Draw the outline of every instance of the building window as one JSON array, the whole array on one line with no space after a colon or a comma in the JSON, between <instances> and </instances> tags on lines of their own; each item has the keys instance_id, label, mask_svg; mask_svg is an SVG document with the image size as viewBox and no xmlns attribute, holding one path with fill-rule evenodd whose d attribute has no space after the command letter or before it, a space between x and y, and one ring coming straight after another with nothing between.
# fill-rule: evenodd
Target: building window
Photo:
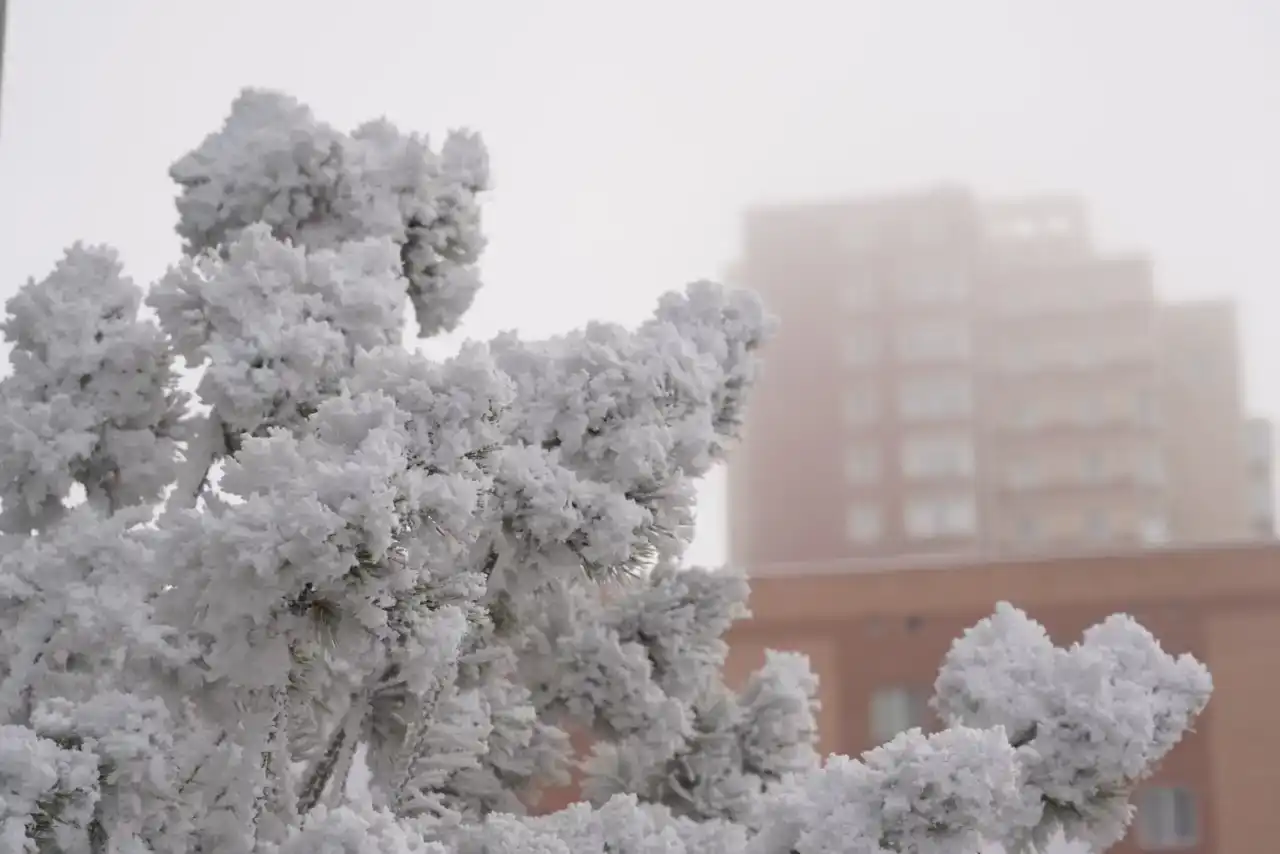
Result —
<instances>
[{"instance_id":1,"label":"building window","mask_svg":"<svg viewBox=\"0 0 1280 854\"><path fill-rule=\"evenodd\" d=\"M1095 354L1090 356L1084 347L1073 340L1060 341L1050 339L1030 343L1030 352L1026 354L1026 363L1035 368L1076 368L1086 366L1086 359L1101 359Z\"/></svg>"},{"instance_id":2,"label":"building window","mask_svg":"<svg viewBox=\"0 0 1280 854\"><path fill-rule=\"evenodd\" d=\"M1031 374L1040 368L1037 342L1024 339L1018 336L997 334L996 338L990 341L992 366L999 372L1015 376Z\"/></svg>"},{"instance_id":3,"label":"building window","mask_svg":"<svg viewBox=\"0 0 1280 854\"><path fill-rule=\"evenodd\" d=\"M1082 397L1076 403L1076 418L1078 423L1085 426L1093 426L1105 422L1105 415L1101 401L1093 397Z\"/></svg>"},{"instance_id":4,"label":"building window","mask_svg":"<svg viewBox=\"0 0 1280 854\"><path fill-rule=\"evenodd\" d=\"M1137 821L1137 834L1140 847L1150 851L1170 851L1195 847L1199 841L1199 821L1194 795L1190 790L1182 787L1150 787L1141 792L1138 798Z\"/></svg>"},{"instance_id":5,"label":"building window","mask_svg":"<svg viewBox=\"0 0 1280 854\"><path fill-rule=\"evenodd\" d=\"M841 343L841 358L844 366L854 368L866 367L877 362L881 352L881 342L878 336L869 332L861 332L847 336Z\"/></svg>"},{"instance_id":6,"label":"building window","mask_svg":"<svg viewBox=\"0 0 1280 854\"><path fill-rule=\"evenodd\" d=\"M1013 490L1022 490L1035 488L1041 484L1042 480L1039 469L1036 464L1029 460L1023 460L1010 465L1006 474L1006 485Z\"/></svg>"},{"instance_id":7,"label":"building window","mask_svg":"<svg viewBox=\"0 0 1280 854\"><path fill-rule=\"evenodd\" d=\"M1250 486L1253 515L1259 519L1269 519L1273 514L1274 497L1271 482L1267 479L1255 479Z\"/></svg>"},{"instance_id":8,"label":"building window","mask_svg":"<svg viewBox=\"0 0 1280 854\"><path fill-rule=\"evenodd\" d=\"M965 478L972 477L975 470L975 453L972 440L966 436L923 436L905 439L902 449L902 471L907 478L918 479L960 477Z\"/></svg>"},{"instance_id":9,"label":"building window","mask_svg":"<svg viewBox=\"0 0 1280 854\"><path fill-rule=\"evenodd\" d=\"M881 459L878 447L870 445L860 445L849 449L845 454L845 473L847 481L854 485L865 485L874 483L879 480L881 472Z\"/></svg>"},{"instance_id":10,"label":"building window","mask_svg":"<svg viewBox=\"0 0 1280 854\"><path fill-rule=\"evenodd\" d=\"M1138 480L1143 483L1156 486L1163 485L1166 480L1166 475L1163 456L1159 450L1150 449L1141 455L1139 462Z\"/></svg>"},{"instance_id":11,"label":"building window","mask_svg":"<svg viewBox=\"0 0 1280 854\"><path fill-rule=\"evenodd\" d=\"M844 392L842 402L842 413L846 424L857 426L869 424L875 422L879 416L879 402L875 387L862 387L849 389Z\"/></svg>"},{"instance_id":12,"label":"building window","mask_svg":"<svg viewBox=\"0 0 1280 854\"><path fill-rule=\"evenodd\" d=\"M935 719L929 705L929 690L918 687L896 686L877 690L872 694L869 711L871 740L876 745L883 744L902 732L915 728L931 729Z\"/></svg>"},{"instance_id":13,"label":"building window","mask_svg":"<svg viewBox=\"0 0 1280 854\"><path fill-rule=\"evenodd\" d=\"M881 509L873 504L859 504L850 507L847 514L846 525L846 534L852 542L865 544L877 541L881 538L883 530Z\"/></svg>"},{"instance_id":14,"label":"building window","mask_svg":"<svg viewBox=\"0 0 1280 854\"><path fill-rule=\"evenodd\" d=\"M884 243L881 223L859 218L843 224L836 235L837 241L841 249L848 255L856 258L871 254Z\"/></svg>"},{"instance_id":15,"label":"building window","mask_svg":"<svg viewBox=\"0 0 1280 854\"><path fill-rule=\"evenodd\" d=\"M899 391L899 411L904 420L925 421L925 420L967 418L973 412L973 392L971 379L966 376L948 377L919 377L906 380Z\"/></svg>"},{"instance_id":16,"label":"building window","mask_svg":"<svg viewBox=\"0 0 1280 854\"><path fill-rule=\"evenodd\" d=\"M1273 455L1272 442L1272 426L1270 422L1259 418L1253 418L1247 424L1246 440L1250 462L1261 467L1269 467Z\"/></svg>"},{"instance_id":17,"label":"building window","mask_svg":"<svg viewBox=\"0 0 1280 854\"><path fill-rule=\"evenodd\" d=\"M1089 451L1084 454L1081 466L1081 472L1082 480L1088 483L1098 483L1104 480L1106 472L1103 458L1098 451Z\"/></svg>"},{"instance_id":18,"label":"building window","mask_svg":"<svg viewBox=\"0 0 1280 854\"><path fill-rule=\"evenodd\" d=\"M1156 409L1156 403L1153 396L1149 391L1144 390L1137 393L1134 400L1134 417L1138 424L1147 425L1155 423L1157 414Z\"/></svg>"},{"instance_id":19,"label":"building window","mask_svg":"<svg viewBox=\"0 0 1280 854\"><path fill-rule=\"evenodd\" d=\"M879 292L875 285L870 280L862 280L847 283L840 293L841 304L844 309L855 312L865 310L874 306L878 300Z\"/></svg>"},{"instance_id":20,"label":"building window","mask_svg":"<svg viewBox=\"0 0 1280 854\"><path fill-rule=\"evenodd\" d=\"M1047 422L1049 418L1044 406L1038 402L1026 402L1017 408L1011 420L1012 425L1018 430L1034 430L1039 428Z\"/></svg>"},{"instance_id":21,"label":"building window","mask_svg":"<svg viewBox=\"0 0 1280 854\"><path fill-rule=\"evenodd\" d=\"M961 320L933 319L914 322L903 327L898 334L896 344L899 357L905 362L962 361L969 359L971 352L970 328L967 322Z\"/></svg>"},{"instance_id":22,"label":"building window","mask_svg":"<svg viewBox=\"0 0 1280 854\"><path fill-rule=\"evenodd\" d=\"M904 525L907 535L917 539L929 539L951 537L970 536L976 533L977 525L976 503L971 495L959 496L919 498L909 501L904 512Z\"/></svg>"},{"instance_id":23,"label":"building window","mask_svg":"<svg viewBox=\"0 0 1280 854\"><path fill-rule=\"evenodd\" d=\"M1088 539L1097 542L1105 541L1110 537L1111 531L1110 523L1106 514L1100 511L1095 511L1087 514L1085 521L1085 533Z\"/></svg>"},{"instance_id":24,"label":"building window","mask_svg":"<svg viewBox=\"0 0 1280 854\"><path fill-rule=\"evenodd\" d=\"M1145 544L1156 545L1168 542L1169 534L1167 522L1163 516L1155 515L1143 520L1140 533L1140 537Z\"/></svg>"},{"instance_id":25,"label":"building window","mask_svg":"<svg viewBox=\"0 0 1280 854\"><path fill-rule=\"evenodd\" d=\"M1210 354L1201 350L1186 350L1181 353L1182 359L1174 366L1178 380L1185 385L1195 387L1200 387L1210 379L1210 372L1213 365L1213 360Z\"/></svg>"},{"instance_id":26,"label":"building window","mask_svg":"<svg viewBox=\"0 0 1280 854\"><path fill-rule=\"evenodd\" d=\"M903 300L908 303L925 304L954 303L964 301L968 296L970 291L968 275L963 271L953 268L936 268L910 272L904 275L899 288Z\"/></svg>"}]
</instances>

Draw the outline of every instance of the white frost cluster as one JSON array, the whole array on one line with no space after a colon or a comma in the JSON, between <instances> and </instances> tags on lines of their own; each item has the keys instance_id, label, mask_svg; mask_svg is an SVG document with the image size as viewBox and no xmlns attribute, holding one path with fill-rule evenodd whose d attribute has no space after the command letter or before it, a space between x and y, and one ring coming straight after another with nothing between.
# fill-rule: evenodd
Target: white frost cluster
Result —
<instances>
[{"instance_id":1,"label":"white frost cluster","mask_svg":"<svg viewBox=\"0 0 1280 854\"><path fill-rule=\"evenodd\" d=\"M907 731L856 761L840 756L830 758L819 772L790 778L767 794L756 821L762 829L748 850L753 854L877 854L894 851L915 854L948 854L980 850L983 840L1002 838L1008 827L1021 823L1022 782L1015 752L1001 729L978 730L956 727L927 737L918 730Z\"/></svg>"},{"instance_id":2,"label":"white frost cluster","mask_svg":"<svg viewBox=\"0 0 1280 854\"><path fill-rule=\"evenodd\" d=\"M386 120L368 123L348 135L316 120L309 109L290 97L263 90L246 90L235 101L223 127L171 167L170 174L180 187L178 231L192 255L233 245L243 231L261 223L280 239L310 249L326 249L369 238L389 238L398 249L401 268L423 337L453 330L480 287L475 265L484 247L478 195L490 186L487 153L477 136L463 131L450 133L437 153L423 136L402 134Z\"/></svg>"},{"instance_id":3,"label":"white frost cluster","mask_svg":"<svg viewBox=\"0 0 1280 854\"><path fill-rule=\"evenodd\" d=\"M154 323L138 317L144 291L124 275L114 249L77 244L71 247L46 279L28 284L6 303L8 317L1 328L12 345L12 371L0 384L0 498L6 530L20 534L57 521L74 484L84 488L88 501L110 514L119 508L157 501L173 475L184 398L176 389L169 344Z\"/></svg>"},{"instance_id":4,"label":"white frost cluster","mask_svg":"<svg viewBox=\"0 0 1280 854\"><path fill-rule=\"evenodd\" d=\"M747 579L733 572L680 568L694 522L694 486L732 447L772 322L755 296L702 281L667 296L638 328L599 324L542 342L505 334L436 362L400 346L411 306L422 335L453 329L475 294L488 161L477 136L454 132L438 150L380 120L343 134L277 93L243 92L223 126L173 167L185 255L146 296L159 322L140 317L143 297L109 249L74 246L46 280L28 283L7 305L13 367L0 392L0 850L89 854L743 854L969 854L988 841L1016 849L1058 834L1099 846L1118 838L1128 822L1127 795L1191 726L1210 695L1209 675L1195 660L1170 657L1132 620L1112 618L1060 650L1024 615L1004 605L957 643L938 678L938 708L952 728L928 737L912 731L859 759L817 756L817 681L804 655L774 651L738 691L725 684L726 630L746 613ZM585 801L547 816L526 815L546 790L577 776ZM175 391L176 359L201 373L196 402Z\"/></svg>"},{"instance_id":5,"label":"white frost cluster","mask_svg":"<svg viewBox=\"0 0 1280 854\"><path fill-rule=\"evenodd\" d=\"M149 298L175 348L190 366L207 366L199 390L202 401L214 407L224 425L235 432L254 433L271 426L296 427L323 400L338 392L342 379L351 373L354 353L399 343L403 322L404 290L396 248L387 240L368 239L314 252L280 242L261 224L244 229L226 251L226 259L204 254L175 268L156 285Z\"/></svg>"},{"instance_id":6,"label":"white frost cluster","mask_svg":"<svg viewBox=\"0 0 1280 854\"><path fill-rule=\"evenodd\" d=\"M1034 821L1009 841L1044 845L1058 830L1101 851L1123 837L1130 817L1129 797L1134 787L1178 742L1208 702L1212 687L1208 671L1188 654L1175 658L1163 652L1155 638L1129 617L1116 615L1088 630L1080 642L1067 649L1055 648L1042 627L1008 604L1001 604L993 615L971 629L951 648L936 682L936 705L942 719L952 725L1004 728L1018 749L1026 795L1035 803Z\"/></svg>"},{"instance_id":7,"label":"white frost cluster","mask_svg":"<svg viewBox=\"0 0 1280 854\"><path fill-rule=\"evenodd\" d=\"M98 797L99 760L94 754L72 747L65 747L22 726L0 724L0 849L9 852L75 851L84 850Z\"/></svg>"},{"instance_id":8,"label":"white frost cluster","mask_svg":"<svg viewBox=\"0 0 1280 854\"><path fill-rule=\"evenodd\" d=\"M774 653L739 695L724 685L721 673L728 650L722 637L734 620L746 615L747 582L738 573L676 568L661 563L640 583L632 585L601 608L585 602L576 618L549 623L563 634L540 638L539 654L526 654L528 670L545 687L537 699L550 712L565 711L574 719L587 721L602 736L584 766L583 794L599 805L615 795L634 793L679 815L700 819L741 819L749 815L765 787L789 774L816 769L816 681L803 655Z\"/></svg>"}]
</instances>

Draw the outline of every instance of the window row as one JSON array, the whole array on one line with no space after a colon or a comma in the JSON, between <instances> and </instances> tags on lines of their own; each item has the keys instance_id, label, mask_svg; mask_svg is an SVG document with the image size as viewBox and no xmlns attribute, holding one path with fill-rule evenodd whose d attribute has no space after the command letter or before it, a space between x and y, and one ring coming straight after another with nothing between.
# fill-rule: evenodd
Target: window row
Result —
<instances>
[{"instance_id":1,"label":"window row","mask_svg":"<svg viewBox=\"0 0 1280 854\"><path fill-rule=\"evenodd\" d=\"M907 501L902 512L902 526L907 538L925 540L975 536L978 530L978 514L976 500L972 494L918 497ZM874 544L886 536L886 521L884 508L878 502L867 501L853 503L848 509L845 532L851 541L862 544Z\"/></svg>"},{"instance_id":2,"label":"window row","mask_svg":"<svg viewBox=\"0 0 1280 854\"><path fill-rule=\"evenodd\" d=\"M1073 279L1068 288L1054 283L1044 283L1044 287L1005 287L991 292L988 304L991 314L1010 319L1049 315L1084 314L1150 303L1152 296L1147 285L1140 276L1131 278Z\"/></svg>"},{"instance_id":3,"label":"window row","mask_svg":"<svg viewBox=\"0 0 1280 854\"><path fill-rule=\"evenodd\" d=\"M1119 341L1094 340L1044 341L1009 343L982 360L995 372L1009 376L1033 374L1049 370L1095 370L1109 366L1153 359L1155 354L1150 346L1127 338ZM972 327L968 318L922 318L902 325L892 336L892 351L898 361L908 363L939 362L968 362L974 359ZM864 330L848 335L841 344L841 360L846 368L865 368L882 363L890 351L885 334L876 331Z\"/></svg>"},{"instance_id":4,"label":"window row","mask_svg":"<svg viewBox=\"0 0 1280 854\"><path fill-rule=\"evenodd\" d=\"M1170 534L1167 520L1162 514L1136 515L1097 508L1074 513L1048 512L1038 515L1024 512L1017 517L1013 531L1013 538L1024 544L1065 540L1100 543L1122 539L1136 540L1145 545L1155 546L1168 543Z\"/></svg>"},{"instance_id":5,"label":"window row","mask_svg":"<svg viewBox=\"0 0 1280 854\"><path fill-rule=\"evenodd\" d=\"M1003 374L1015 376L1051 371L1092 371L1120 364L1153 361L1156 355L1153 343L1148 339L1132 336L1107 340L1099 337L1089 336L1060 341L1051 339L1034 341L1009 342L991 357L991 367Z\"/></svg>"},{"instance_id":6,"label":"window row","mask_svg":"<svg viewBox=\"0 0 1280 854\"><path fill-rule=\"evenodd\" d=\"M906 438L901 445L899 465L902 475L908 479L972 478L976 471L976 454L973 440L968 435L930 435ZM885 472L879 447L871 444L852 445L846 452L844 465L846 480L853 485L862 486L877 483Z\"/></svg>"},{"instance_id":7,"label":"window row","mask_svg":"<svg viewBox=\"0 0 1280 854\"><path fill-rule=\"evenodd\" d=\"M939 420L962 420L970 418L974 411L973 383L969 375L953 376L927 376L907 378L899 386L895 401L898 415L904 420L920 422ZM881 417L881 394L873 385L847 389L843 399L843 418L850 426L863 426L877 422Z\"/></svg>"},{"instance_id":8,"label":"window row","mask_svg":"<svg viewBox=\"0 0 1280 854\"><path fill-rule=\"evenodd\" d=\"M1065 397L1001 405L1001 410L994 413L993 423L1001 429L1013 432L1042 430L1051 427L1095 427L1107 425L1152 425L1156 417L1156 405L1151 392L1136 390L1129 393L1098 393L1088 396ZM972 419L977 412L973 377L967 373L942 373L906 377L899 381L892 401L901 420L917 422ZM842 417L849 426L864 426L881 421L883 395L879 387L870 383L848 387L844 392Z\"/></svg>"},{"instance_id":9,"label":"window row","mask_svg":"<svg viewBox=\"0 0 1280 854\"><path fill-rule=\"evenodd\" d=\"M1113 424L1150 425L1156 422L1157 410L1154 394L1148 390L1133 389L1128 391L1102 392L1077 396L1057 395L1052 398L1025 400L1007 406L999 421L1001 427L1012 431L1033 430L1056 426L1072 426L1087 427Z\"/></svg>"},{"instance_id":10,"label":"window row","mask_svg":"<svg viewBox=\"0 0 1280 854\"><path fill-rule=\"evenodd\" d=\"M1167 481L1162 451L1157 448L1126 448L1109 452L1098 449L1086 450L1079 453L1045 453L1035 457L1011 462L1005 468L1003 483L1009 489L1019 491L1066 485L1092 485L1122 482L1159 486Z\"/></svg>"},{"instance_id":11,"label":"window row","mask_svg":"<svg viewBox=\"0 0 1280 854\"><path fill-rule=\"evenodd\" d=\"M888 214L878 211L853 214L836 225L832 232L833 240L845 254L855 257L864 257L882 250L891 250L896 257L902 257L908 248L925 255L939 248L954 244L958 236L970 243L977 232L977 226L970 217L968 209L956 206L953 201L944 200L937 206L923 206Z\"/></svg>"},{"instance_id":12,"label":"window row","mask_svg":"<svg viewBox=\"0 0 1280 854\"><path fill-rule=\"evenodd\" d=\"M1038 515L1025 512L1017 516L1010 532L1012 539L1025 545L1062 541L1103 543L1122 539L1133 540L1151 546L1166 544L1170 539L1168 520L1161 514L1135 515L1092 508L1075 514L1048 511ZM979 533L978 504L972 495L953 494L909 498L902 511L902 529L908 538L924 541L935 539L974 537ZM846 511L846 536L851 542L871 546L887 536L887 514L882 503L869 499L853 502Z\"/></svg>"},{"instance_id":13,"label":"window row","mask_svg":"<svg viewBox=\"0 0 1280 854\"><path fill-rule=\"evenodd\" d=\"M907 271L900 271L892 281L864 276L849 282L842 291L842 301L844 308L856 312L869 310L881 304L891 296L894 303L910 305L945 305L961 303L969 299L971 292L971 276L964 271L953 267L938 267Z\"/></svg>"},{"instance_id":14,"label":"window row","mask_svg":"<svg viewBox=\"0 0 1280 854\"><path fill-rule=\"evenodd\" d=\"M972 336L969 321L963 318L928 318L902 325L892 337L893 351L898 360L909 363L941 361L946 362L966 361L972 357ZM877 331L866 330L850 335L843 340L841 358L846 367L855 368L873 365L883 360L888 352L885 336Z\"/></svg>"}]
</instances>

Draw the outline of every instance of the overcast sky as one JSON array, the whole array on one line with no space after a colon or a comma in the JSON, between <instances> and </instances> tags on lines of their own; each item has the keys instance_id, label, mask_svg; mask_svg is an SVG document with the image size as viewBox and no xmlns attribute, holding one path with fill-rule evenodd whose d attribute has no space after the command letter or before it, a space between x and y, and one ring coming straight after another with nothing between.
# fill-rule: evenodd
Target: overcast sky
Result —
<instances>
[{"instance_id":1,"label":"overcast sky","mask_svg":"<svg viewBox=\"0 0 1280 854\"><path fill-rule=\"evenodd\" d=\"M490 146L497 185L488 208L487 283L462 334L483 337L512 326L532 335L560 331L594 317L633 322L660 293L695 278L719 276L736 251L739 210L755 201L834 196L950 181L989 195L1067 189L1088 199L1101 243L1153 254L1162 291L1173 297L1233 296L1241 301L1250 397L1266 413L1280 412L1280 336L1273 333L1280 309L1280 4L1268 0L724 0L361 0L219 0L11 0L0 121L0 299L32 275L41 276L74 239L113 243L139 281L153 280L178 254L167 166L218 125L241 86L280 87L308 102L321 117L346 128L383 114L405 128L434 132L461 125L482 131ZM723 500L717 483L707 486L696 558L717 562L722 555Z\"/></svg>"}]
</instances>

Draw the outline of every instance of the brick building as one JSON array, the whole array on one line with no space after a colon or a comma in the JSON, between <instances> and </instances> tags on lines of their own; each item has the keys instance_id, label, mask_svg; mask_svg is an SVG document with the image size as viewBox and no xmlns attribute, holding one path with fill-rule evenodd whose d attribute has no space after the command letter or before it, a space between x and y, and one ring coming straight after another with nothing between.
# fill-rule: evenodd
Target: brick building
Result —
<instances>
[{"instance_id":1,"label":"brick building","mask_svg":"<svg viewBox=\"0 0 1280 854\"><path fill-rule=\"evenodd\" d=\"M1111 614L1124 611L1138 618L1172 652L1192 652L1212 670L1216 693L1196 732L1176 748L1150 785L1137 794L1140 814L1131 837L1112 850L1116 854L1175 850L1190 854L1270 854L1280 836L1280 813L1273 804L1280 787L1280 729L1274 725L1273 674L1280 674L1280 545L1259 543L1201 548L1156 548L1058 558L1014 558L976 562L950 557L776 566L753 574L752 617L731 632L730 682L736 682L762 662L765 647L806 652L821 681L820 725L823 751L857 755L902 729L933 724L926 702L939 664L953 639L1003 601L1010 601L1044 624L1058 644L1071 642L1086 627Z\"/></svg>"}]
</instances>

